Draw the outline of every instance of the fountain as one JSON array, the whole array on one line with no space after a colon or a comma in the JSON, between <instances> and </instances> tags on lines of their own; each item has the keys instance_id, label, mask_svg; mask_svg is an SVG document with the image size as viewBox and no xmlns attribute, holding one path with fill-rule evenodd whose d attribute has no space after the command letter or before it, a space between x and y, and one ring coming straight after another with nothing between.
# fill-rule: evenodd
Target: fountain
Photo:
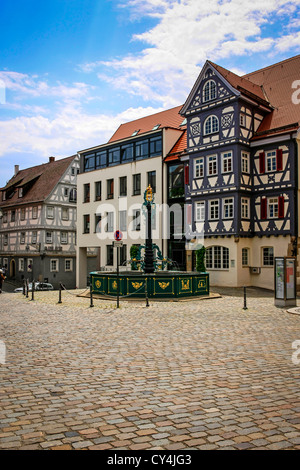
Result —
<instances>
[{"instance_id":1,"label":"fountain","mask_svg":"<svg viewBox=\"0 0 300 470\"><path fill-rule=\"evenodd\" d=\"M146 236L145 245L140 246L136 258L129 260L134 270L119 273L119 265L116 272L110 272L98 271L90 273L91 288L94 294L98 294L104 296L126 298L143 298L147 297L155 299L166 299L166 300L190 297L209 296L209 273L191 272L172 270L166 268L172 264L172 260L163 257L158 246L152 242L152 224L151 219L152 215L153 195L150 184L144 194L144 201L143 205L146 213ZM144 256L141 255L144 249Z\"/></svg>"}]
</instances>

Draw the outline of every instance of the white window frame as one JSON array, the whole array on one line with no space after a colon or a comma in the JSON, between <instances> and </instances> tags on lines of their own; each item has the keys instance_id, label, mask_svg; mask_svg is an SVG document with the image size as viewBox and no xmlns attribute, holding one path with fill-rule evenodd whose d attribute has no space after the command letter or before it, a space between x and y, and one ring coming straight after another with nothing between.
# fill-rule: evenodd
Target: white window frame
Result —
<instances>
[{"instance_id":1,"label":"white window frame","mask_svg":"<svg viewBox=\"0 0 300 470\"><path fill-rule=\"evenodd\" d=\"M60 233L60 243L63 244L68 244L68 232L62 231Z\"/></svg>"},{"instance_id":2,"label":"white window frame","mask_svg":"<svg viewBox=\"0 0 300 470\"><path fill-rule=\"evenodd\" d=\"M120 230L123 232L127 231L127 210L122 210L120 211L119 212L119 222Z\"/></svg>"},{"instance_id":3,"label":"white window frame","mask_svg":"<svg viewBox=\"0 0 300 470\"><path fill-rule=\"evenodd\" d=\"M277 167L277 155L276 150L274 150L266 152L266 172L272 172L276 171Z\"/></svg>"},{"instance_id":4,"label":"white window frame","mask_svg":"<svg viewBox=\"0 0 300 470\"><path fill-rule=\"evenodd\" d=\"M241 201L241 218L244 219L249 219L250 217L250 199L248 198L243 198L242 196Z\"/></svg>"},{"instance_id":5,"label":"white window frame","mask_svg":"<svg viewBox=\"0 0 300 470\"><path fill-rule=\"evenodd\" d=\"M67 207L62 207L61 210L61 216L62 220L67 221L69 220L69 208Z\"/></svg>"},{"instance_id":6,"label":"white window frame","mask_svg":"<svg viewBox=\"0 0 300 470\"><path fill-rule=\"evenodd\" d=\"M247 152L242 151L241 154L241 167L242 173L250 174L250 154Z\"/></svg>"},{"instance_id":7,"label":"white window frame","mask_svg":"<svg viewBox=\"0 0 300 470\"><path fill-rule=\"evenodd\" d=\"M26 236L26 232L21 232L20 235L20 244L25 244Z\"/></svg>"},{"instance_id":8,"label":"white window frame","mask_svg":"<svg viewBox=\"0 0 300 470\"><path fill-rule=\"evenodd\" d=\"M38 215L38 210L37 206L33 206L32 209L32 219L37 219Z\"/></svg>"},{"instance_id":9,"label":"white window frame","mask_svg":"<svg viewBox=\"0 0 300 470\"><path fill-rule=\"evenodd\" d=\"M33 231L31 237L31 242L32 244L36 244L37 242L37 231Z\"/></svg>"},{"instance_id":10,"label":"white window frame","mask_svg":"<svg viewBox=\"0 0 300 470\"><path fill-rule=\"evenodd\" d=\"M274 248L272 247L262 247L262 266L265 267L273 267L274 265ZM268 253L264 251L268 249Z\"/></svg>"},{"instance_id":11,"label":"white window frame","mask_svg":"<svg viewBox=\"0 0 300 470\"><path fill-rule=\"evenodd\" d=\"M250 251L249 248L242 248L242 266L244 267L248 267L249 265L249 255Z\"/></svg>"},{"instance_id":12,"label":"white window frame","mask_svg":"<svg viewBox=\"0 0 300 470\"><path fill-rule=\"evenodd\" d=\"M229 152L224 152L221 154L222 158L222 173L232 173L233 169L233 152L231 151L227 151Z\"/></svg>"},{"instance_id":13,"label":"white window frame","mask_svg":"<svg viewBox=\"0 0 300 470\"><path fill-rule=\"evenodd\" d=\"M195 218L196 222L201 222L205 220L205 201L197 201L195 204Z\"/></svg>"},{"instance_id":14,"label":"white window frame","mask_svg":"<svg viewBox=\"0 0 300 470\"><path fill-rule=\"evenodd\" d=\"M216 99L217 95L217 86L215 81L211 79L210 78L205 84L203 88L203 101L204 103Z\"/></svg>"},{"instance_id":15,"label":"white window frame","mask_svg":"<svg viewBox=\"0 0 300 470\"><path fill-rule=\"evenodd\" d=\"M194 172L195 178L200 178L204 177L204 157L199 157L194 160Z\"/></svg>"},{"instance_id":16,"label":"white window frame","mask_svg":"<svg viewBox=\"0 0 300 470\"><path fill-rule=\"evenodd\" d=\"M278 197L273 197L275 198L268 198L267 201L267 210L268 218L271 219L277 219L279 214L279 210Z\"/></svg>"},{"instance_id":17,"label":"white window frame","mask_svg":"<svg viewBox=\"0 0 300 470\"><path fill-rule=\"evenodd\" d=\"M209 155L207 158L208 162L207 169L207 176L214 176L218 174L218 165L217 156L216 154L214 155Z\"/></svg>"},{"instance_id":18,"label":"white window frame","mask_svg":"<svg viewBox=\"0 0 300 470\"><path fill-rule=\"evenodd\" d=\"M219 121L218 117L214 115L211 115L207 117L204 122L204 133L203 131L204 136L205 136L217 133L219 132Z\"/></svg>"},{"instance_id":19,"label":"white window frame","mask_svg":"<svg viewBox=\"0 0 300 470\"><path fill-rule=\"evenodd\" d=\"M18 268L19 272L24 272L25 263L24 262L24 258L19 258L18 261Z\"/></svg>"},{"instance_id":20,"label":"white window frame","mask_svg":"<svg viewBox=\"0 0 300 470\"><path fill-rule=\"evenodd\" d=\"M54 219L54 206L47 206L46 209L46 218L49 219Z\"/></svg>"},{"instance_id":21,"label":"white window frame","mask_svg":"<svg viewBox=\"0 0 300 470\"><path fill-rule=\"evenodd\" d=\"M50 259L50 272L59 272L59 259Z\"/></svg>"},{"instance_id":22,"label":"white window frame","mask_svg":"<svg viewBox=\"0 0 300 470\"><path fill-rule=\"evenodd\" d=\"M27 260L27 272L32 272L33 268L32 270L33 263L33 259L29 258ZM29 267L30 265L31 267L31 268Z\"/></svg>"},{"instance_id":23,"label":"white window frame","mask_svg":"<svg viewBox=\"0 0 300 470\"><path fill-rule=\"evenodd\" d=\"M229 250L228 248L223 246L216 245L214 246L208 247L206 250L206 266L208 270L218 270L222 271L229 270Z\"/></svg>"},{"instance_id":24,"label":"white window frame","mask_svg":"<svg viewBox=\"0 0 300 470\"><path fill-rule=\"evenodd\" d=\"M111 211L106 213L107 221L106 232L114 232L114 211Z\"/></svg>"},{"instance_id":25,"label":"white window frame","mask_svg":"<svg viewBox=\"0 0 300 470\"><path fill-rule=\"evenodd\" d=\"M230 198L224 198L223 201L223 219L232 219L234 216L234 198L232 197L228 197Z\"/></svg>"},{"instance_id":26,"label":"white window frame","mask_svg":"<svg viewBox=\"0 0 300 470\"><path fill-rule=\"evenodd\" d=\"M72 272L73 270L73 260L72 258L68 258L66 259L65 260L65 272ZM69 263L69 267L67 267L67 263Z\"/></svg>"},{"instance_id":27,"label":"white window frame","mask_svg":"<svg viewBox=\"0 0 300 470\"><path fill-rule=\"evenodd\" d=\"M23 221L25 220L26 216L26 212L25 208L21 208L20 213L20 220Z\"/></svg>"},{"instance_id":28,"label":"white window frame","mask_svg":"<svg viewBox=\"0 0 300 470\"><path fill-rule=\"evenodd\" d=\"M53 242L53 232L51 231L46 231L45 235L46 239L45 243L48 244L52 244Z\"/></svg>"},{"instance_id":29,"label":"white window frame","mask_svg":"<svg viewBox=\"0 0 300 470\"><path fill-rule=\"evenodd\" d=\"M209 200L209 220L219 220L220 215L219 204L219 199Z\"/></svg>"}]
</instances>

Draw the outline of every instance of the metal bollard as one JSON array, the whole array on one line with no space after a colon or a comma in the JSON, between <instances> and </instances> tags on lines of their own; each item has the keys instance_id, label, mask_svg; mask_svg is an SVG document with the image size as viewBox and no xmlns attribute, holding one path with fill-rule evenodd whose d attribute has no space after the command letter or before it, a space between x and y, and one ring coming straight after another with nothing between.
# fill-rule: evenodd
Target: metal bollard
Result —
<instances>
[{"instance_id":1,"label":"metal bollard","mask_svg":"<svg viewBox=\"0 0 300 470\"><path fill-rule=\"evenodd\" d=\"M26 293L26 282L24 278L23 285L23 294L25 297Z\"/></svg>"},{"instance_id":2,"label":"metal bollard","mask_svg":"<svg viewBox=\"0 0 300 470\"><path fill-rule=\"evenodd\" d=\"M92 283L91 285L90 283L90 307L94 307L93 300Z\"/></svg>"},{"instance_id":3,"label":"metal bollard","mask_svg":"<svg viewBox=\"0 0 300 470\"><path fill-rule=\"evenodd\" d=\"M62 303L61 297L61 293L62 289L61 282L59 285L59 298L58 302L59 304Z\"/></svg>"},{"instance_id":4,"label":"metal bollard","mask_svg":"<svg viewBox=\"0 0 300 470\"><path fill-rule=\"evenodd\" d=\"M149 307L148 291L148 278L146 278L145 283L145 293L146 303L146 307Z\"/></svg>"},{"instance_id":5,"label":"metal bollard","mask_svg":"<svg viewBox=\"0 0 300 470\"><path fill-rule=\"evenodd\" d=\"M244 287L244 305L243 309L246 310L247 310L247 302L246 291L246 287Z\"/></svg>"},{"instance_id":6,"label":"metal bollard","mask_svg":"<svg viewBox=\"0 0 300 470\"><path fill-rule=\"evenodd\" d=\"M31 299L33 302L34 298L34 288L35 284L34 283L34 279L32 282L32 294Z\"/></svg>"},{"instance_id":7,"label":"metal bollard","mask_svg":"<svg viewBox=\"0 0 300 470\"><path fill-rule=\"evenodd\" d=\"M29 296L29 287L28 278L26 281L26 298L30 297Z\"/></svg>"}]
</instances>

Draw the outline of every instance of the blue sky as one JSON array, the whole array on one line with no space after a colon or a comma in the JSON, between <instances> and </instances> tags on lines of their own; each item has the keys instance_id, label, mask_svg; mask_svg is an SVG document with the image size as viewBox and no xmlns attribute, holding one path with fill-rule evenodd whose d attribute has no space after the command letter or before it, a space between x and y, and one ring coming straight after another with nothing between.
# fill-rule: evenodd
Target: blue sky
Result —
<instances>
[{"instance_id":1,"label":"blue sky","mask_svg":"<svg viewBox=\"0 0 300 470\"><path fill-rule=\"evenodd\" d=\"M298 54L300 49L300 4L299 0L212 0L96 0L18 0L12 1L2 0L0 9L0 188L13 174L15 163L24 168L46 162L51 155L61 159L93 145L105 143L121 123L184 103L207 58L239 74L247 73Z\"/></svg>"}]
</instances>

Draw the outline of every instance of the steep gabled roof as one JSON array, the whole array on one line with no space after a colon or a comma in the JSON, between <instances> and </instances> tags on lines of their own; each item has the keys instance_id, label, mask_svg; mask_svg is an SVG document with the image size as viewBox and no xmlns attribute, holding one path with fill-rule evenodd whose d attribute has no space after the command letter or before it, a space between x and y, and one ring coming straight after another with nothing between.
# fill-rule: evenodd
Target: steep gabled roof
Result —
<instances>
[{"instance_id":1,"label":"steep gabled roof","mask_svg":"<svg viewBox=\"0 0 300 470\"><path fill-rule=\"evenodd\" d=\"M292 87L293 83L299 80L300 68L300 55L296 56L278 63L248 74L242 77L262 87L266 96L274 109L271 114L265 117L260 126L257 133L261 135L265 133L267 134L274 129L274 133L285 127L289 127L296 130L300 123L300 105L293 102L292 96L296 89Z\"/></svg>"},{"instance_id":2,"label":"steep gabled roof","mask_svg":"<svg viewBox=\"0 0 300 470\"><path fill-rule=\"evenodd\" d=\"M183 117L179 113L182 107L183 106L177 106L177 107L170 109L157 113L132 121L120 125L120 126L110 139L108 143L113 142L131 137L138 130L137 136L141 135L145 133L150 132L157 126L159 126L158 129L169 128L174 128L178 129L182 123Z\"/></svg>"},{"instance_id":3,"label":"steep gabled roof","mask_svg":"<svg viewBox=\"0 0 300 470\"><path fill-rule=\"evenodd\" d=\"M4 188L1 188L2 191L11 190L15 189L12 196L5 201L0 200L0 207L9 206L16 204L43 201L46 199L64 174L76 156L73 156L62 159L33 167L18 171L17 174L12 177ZM18 188L27 186L28 189L23 197L18 197Z\"/></svg>"}]
</instances>

